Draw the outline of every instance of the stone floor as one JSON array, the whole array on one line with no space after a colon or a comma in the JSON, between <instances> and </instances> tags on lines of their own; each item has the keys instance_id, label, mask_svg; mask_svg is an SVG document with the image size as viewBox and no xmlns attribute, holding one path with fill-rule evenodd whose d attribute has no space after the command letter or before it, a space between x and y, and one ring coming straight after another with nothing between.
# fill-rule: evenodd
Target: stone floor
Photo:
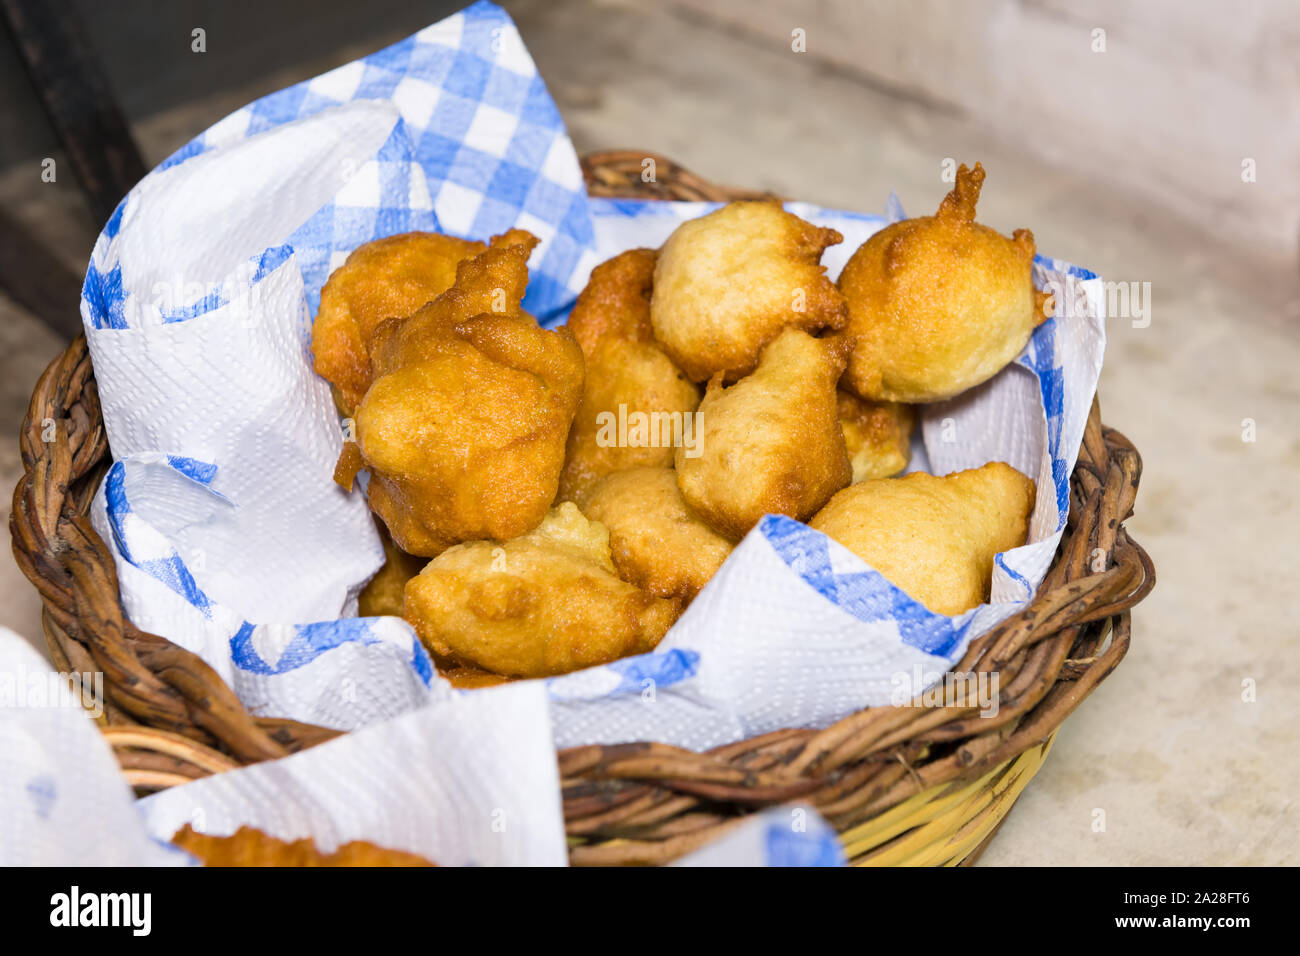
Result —
<instances>
[{"instance_id":1,"label":"stone floor","mask_svg":"<svg viewBox=\"0 0 1300 956\"><path fill-rule=\"evenodd\" d=\"M1300 483L1300 290L1295 265L1261 249L1217 244L1211 222L1183 222L1108 187L1103 169L1087 180L1035 164L1011 145L992 141L959 114L879 88L859 78L667 6L586 1L569 3L508 2L581 150L628 146L662 151L704 176L841 207L878 211L893 188L909 211L927 211L945 191L937 176L942 158L981 159L990 171L980 218L1001 229L1030 226L1042 251L1091 267L1108 279L1151 283L1150 325L1113 320L1101 391L1104 416L1142 450L1146 471L1130 533L1150 551L1161 583L1134 615L1133 647L1126 661L1064 725L1052 754L983 858L983 864L1300 864L1295 793L1300 787L1296 729L1300 722L1296 563L1300 558L1294 490ZM95 232L69 181L43 186L32 169L0 174L0 200L31 222L80 270ZM34 380L59 347L57 338L0 295L0 429L15 434ZM235 91L148 119L135 130L151 162L249 98ZM40 604L11 561L0 562L0 623L38 639ZM19 465L14 442L0 444L0 483L11 488ZM286 83L330 65L318 64L284 77ZM1242 440L1245 419L1254 421L1255 441ZM1246 681L1254 682L1255 700L1242 700ZM1106 829L1093 828L1102 810Z\"/></svg>"}]
</instances>

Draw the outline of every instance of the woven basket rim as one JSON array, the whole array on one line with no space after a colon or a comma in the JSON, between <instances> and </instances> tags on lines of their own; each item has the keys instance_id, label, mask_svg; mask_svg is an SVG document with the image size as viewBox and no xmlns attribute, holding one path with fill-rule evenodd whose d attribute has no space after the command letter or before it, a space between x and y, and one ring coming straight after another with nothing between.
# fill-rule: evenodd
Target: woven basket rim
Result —
<instances>
[{"instance_id":1,"label":"woven basket rim","mask_svg":"<svg viewBox=\"0 0 1300 956\"><path fill-rule=\"evenodd\" d=\"M1071 481L1071 516L1053 564L1031 605L973 642L955 671L998 671L1002 687L998 717L981 719L974 699L938 708L868 708L821 729L785 729L699 753L653 742L582 746L558 752L571 859L575 863L662 863L715 838L753 810L794 799L810 802L840 830L850 834L926 793L948 800L971 782L989 778L989 792L1035 748L1043 755L1061 722L1122 659L1129 645L1132 609L1156 583L1152 562L1122 526L1132 511L1141 473L1141 457L1128 439L1103 425L1095 398ZM259 760L279 757L337 736L339 732L294 721L251 716L215 671L190 652L133 626L123 611L112 556L87 519L90 502L110 459L90 358L83 334L53 361L37 383L19 439L24 471L15 489L10 524L15 561L41 594L45 635L54 664L60 671L103 671L106 691L101 726L134 785L156 790ZM591 195L723 202L771 195L713 185L662 156L635 149L590 154L581 160ZM961 826L961 859L972 860L1001 825L983 808ZM895 836L866 856L901 852ZM656 160L653 182L643 179L647 157Z\"/></svg>"}]
</instances>

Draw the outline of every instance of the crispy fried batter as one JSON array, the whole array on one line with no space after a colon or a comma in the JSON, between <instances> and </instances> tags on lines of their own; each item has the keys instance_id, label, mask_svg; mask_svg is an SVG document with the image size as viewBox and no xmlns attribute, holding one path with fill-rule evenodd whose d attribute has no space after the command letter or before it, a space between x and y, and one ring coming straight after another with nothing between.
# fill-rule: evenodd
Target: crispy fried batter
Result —
<instances>
[{"instance_id":1,"label":"crispy fried batter","mask_svg":"<svg viewBox=\"0 0 1300 956\"><path fill-rule=\"evenodd\" d=\"M874 402L861 399L842 389L838 393L838 411L853 471L853 482L888 477L898 474L907 466L910 455L910 439L914 421L914 412L910 405L892 402Z\"/></svg>"},{"instance_id":2,"label":"crispy fried batter","mask_svg":"<svg viewBox=\"0 0 1300 956\"><path fill-rule=\"evenodd\" d=\"M507 319L527 316L520 307L528 282L527 259L540 240L524 230L514 229L492 238L487 250L461 261L457 268L455 281L447 290L407 317L396 317L380 322L372 332L369 344L374 378L398 366L410 364L426 354L437 354L442 348L444 336L457 333L463 324L485 314Z\"/></svg>"},{"instance_id":3,"label":"crispy fried batter","mask_svg":"<svg viewBox=\"0 0 1300 956\"><path fill-rule=\"evenodd\" d=\"M1009 239L973 220L985 173L979 162L972 171L962 164L953 191L944 199L936 215L897 222L874 234L854 253L840 276L839 287L849 305L849 321L844 333L853 346L843 384L865 399L905 402L930 402L949 398L991 378L1023 349L1033 328L1044 319L1043 298L1032 288L1031 269L1035 248L1032 232L1020 229Z\"/></svg>"},{"instance_id":4,"label":"crispy fried batter","mask_svg":"<svg viewBox=\"0 0 1300 956\"><path fill-rule=\"evenodd\" d=\"M377 239L358 248L349 255L344 265L333 272L321 291L320 307L312 329L315 370L332 385L336 402L345 415L351 415L372 381L368 342L373 331L384 319L406 317L448 289L454 283L458 263L485 250L485 244L440 234L413 232Z\"/></svg>"},{"instance_id":5,"label":"crispy fried batter","mask_svg":"<svg viewBox=\"0 0 1300 956\"><path fill-rule=\"evenodd\" d=\"M586 366L584 392L569 436L559 492L560 500L575 500L582 491L604 475L637 466L668 466L672 464L674 440L680 442L689 421L685 416L694 411L700 401L699 389L678 369L654 341L649 316L649 301L656 253L652 250L636 249L624 253L595 268L567 323L583 350ZM627 425L620 434L619 423Z\"/></svg>"},{"instance_id":6,"label":"crispy fried batter","mask_svg":"<svg viewBox=\"0 0 1300 956\"><path fill-rule=\"evenodd\" d=\"M676 449L678 483L687 504L719 534L737 541L766 513L784 514L803 521L850 481L852 472L838 415L836 384L845 366L842 340L816 339L799 329L785 329L764 350L756 371L724 390L720 375L710 382L699 411L698 457L691 457L686 447Z\"/></svg>"},{"instance_id":7,"label":"crispy fried batter","mask_svg":"<svg viewBox=\"0 0 1300 956\"><path fill-rule=\"evenodd\" d=\"M472 541L447 549L406 585L405 616L432 653L458 658L499 674L534 677L564 673L653 649L679 614L679 602L657 598L616 576L610 553L608 533L602 524L589 521L571 501L555 507L536 530L506 542Z\"/></svg>"},{"instance_id":8,"label":"crispy fried batter","mask_svg":"<svg viewBox=\"0 0 1300 956\"><path fill-rule=\"evenodd\" d=\"M369 501L402 551L432 557L456 542L486 538L504 540L535 528L556 496L567 435L580 398L583 379L583 354L570 332L544 330L518 309L527 281L526 259L537 240L519 230L494 240L489 250L461 264L454 286L405 320L388 320L378 325L370 341L374 380L355 414L357 446L370 473Z\"/></svg>"},{"instance_id":9,"label":"crispy fried batter","mask_svg":"<svg viewBox=\"0 0 1300 956\"><path fill-rule=\"evenodd\" d=\"M580 502L588 517L608 527L612 558L620 576L657 596L692 600L726 559L734 546L692 513L682 497L674 470L663 467L642 467L610 474L593 485Z\"/></svg>"},{"instance_id":10,"label":"crispy fried batter","mask_svg":"<svg viewBox=\"0 0 1300 956\"><path fill-rule=\"evenodd\" d=\"M188 824L174 834L171 842L197 857L208 867L427 867L437 865L422 857L403 851L382 848L365 841L353 841L342 845L331 854L321 854L310 837L289 842L271 836L255 828L244 826L230 836L216 836L198 833Z\"/></svg>"},{"instance_id":11,"label":"crispy fried batter","mask_svg":"<svg viewBox=\"0 0 1300 956\"><path fill-rule=\"evenodd\" d=\"M566 323L587 355L598 342L610 338L633 342L654 343L654 335L650 317L650 303L658 251L646 248L637 248L622 253L595 267L584 290L579 296Z\"/></svg>"},{"instance_id":12,"label":"crispy fried batter","mask_svg":"<svg viewBox=\"0 0 1300 956\"><path fill-rule=\"evenodd\" d=\"M655 270L651 310L653 330L669 356L695 381L704 382L721 372L730 382L754 370L763 347L788 326L808 331L843 328L847 315L845 303L819 263L824 249L843 240L836 230L819 228L783 210L778 201L736 201L709 215L681 224L663 246Z\"/></svg>"},{"instance_id":13,"label":"crispy fried batter","mask_svg":"<svg viewBox=\"0 0 1300 956\"><path fill-rule=\"evenodd\" d=\"M401 616L405 584L423 568L429 559L405 553L395 545L381 521L378 527L385 555L385 562L360 593L358 600L358 615L363 616Z\"/></svg>"},{"instance_id":14,"label":"crispy fried batter","mask_svg":"<svg viewBox=\"0 0 1300 956\"><path fill-rule=\"evenodd\" d=\"M511 682L513 678L470 666L455 666L444 669L440 669L439 673L450 682L453 687L459 689L475 689L496 686Z\"/></svg>"},{"instance_id":15,"label":"crispy fried batter","mask_svg":"<svg viewBox=\"0 0 1300 956\"><path fill-rule=\"evenodd\" d=\"M566 460L559 487L559 500L574 500L595 481L608 474L638 466L671 466L675 444L682 442L692 425L689 418L700 402L699 389L680 372L656 345L612 339L599 342L587 355L584 391L567 443Z\"/></svg>"},{"instance_id":16,"label":"crispy fried batter","mask_svg":"<svg viewBox=\"0 0 1300 956\"><path fill-rule=\"evenodd\" d=\"M919 471L900 478L859 482L837 493L809 523L859 556L884 577L935 613L957 615L988 600L994 555L1025 543L1035 498L1035 482L1001 461L940 478Z\"/></svg>"}]
</instances>

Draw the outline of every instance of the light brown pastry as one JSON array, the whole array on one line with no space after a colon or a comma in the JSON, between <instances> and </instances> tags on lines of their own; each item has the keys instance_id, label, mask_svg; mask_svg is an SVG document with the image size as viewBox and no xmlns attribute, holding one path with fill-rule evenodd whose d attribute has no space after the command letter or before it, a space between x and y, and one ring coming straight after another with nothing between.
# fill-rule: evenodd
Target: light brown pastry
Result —
<instances>
[{"instance_id":1,"label":"light brown pastry","mask_svg":"<svg viewBox=\"0 0 1300 956\"><path fill-rule=\"evenodd\" d=\"M514 678L509 677L467 665L456 665L444 669L440 668L439 673L456 689L475 689L496 686L511 682Z\"/></svg>"},{"instance_id":2,"label":"light brown pastry","mask_svg":"<svg viewBox=\"0 0 1300 956\"><path fill-rule=\"evenodd\" d=\"M733 541L741 539L765 513L782 514L804 521L851 480L852 472L838 415L836 384L844 368L843 341L815 338L794 327L781 332L764 350L756 370L730 387L723 387L720 374L711 381L699 410L699 455L693 458L685 447L677 450L675 464L679 487L687 504L715 531Z\"/></svg>"},{"instance_id":3,"label":"light brown pastry","mask_svg":"<svg viewBox=\"0 0 1300 956\"><path fill-rule=\"evenodd\" d=\"M605 526L588 520L571 501L555 507L537 529L509 541L469 541L446 550L406 585L405 615L429 650L502 675L538 677L564 673L654 649L680 612L679 602L658 598L616 576Z\"/></svg>"},{"instance_id":4,"label":"light brown pastry","mask_svg":"<svg viewBox=\"0 0 1300 956\"><path fill-rule=\"evenodd\" d=\"M585 515L607 527L613 561L620 576L659 597L693 599L723 563L733 548L732 543L712 530L689 509L678 488L676 474L671 468L652 467L631 469L611 474L596 482L580 501Z\"/></svg>"},{"instance_id":5,"label":"light brown pastry","mask_svg":"<svg viewBox=\"0 0 1300 956\"><path fill-rule=\"evenodd\" d=\"M171 842L199 858L206 867L428 867L437 865L422 857L402 851L382 848L366 841L354 841L341 845L331 854L322 854L309 837L290 842L281 840L252 827L244 826L229 836L215 836L197 832L188 824L174 834Z\"/></svg>"},{"instance_id":6,"label":"light brown pastry","mask_svg":"<svg viewBox=\"0 0 1300 956\"><path fill-rule=\"evenodd\" d=\"M538 526L556 496L566 440L583 388L583 357L570 332L544 330L518 309L528 278L526 261L536 239L518 230L496 239L488 250L461 263L454 286L406 319L384 321L375 329L370 344L374 379L355 413L356 443L346 443L335 477L347 488L360 466L370 470L368 500L402 551L432 557L458 541L511 538Z\"/></svg>"},{"instance_id":7,"label":"light brown pastry","mask_svg":"<svg viewBox=\"0 0 1300 956\"><path fill-rule=\"evenodd\" d=\"M910 457L911 434L914 423L913 408L909 405L893 402L877 402L864 400L842 389L838 392L838 405L840 420L853 472L852 482L895 476L905 469Z\"/></svg>"},{"instance_id":8,"label":"light brown pastry","mask_svg":"<svg viewBox=\"0 0 1300 956\"><path fill-rule=\"evenodd\" d=\"M372 380L368 341L375 328L385 319L408 316L454 284L458 263L485 250L485 244L440 234L413 232L376 239L357 248L330 276L321 291L320 306L311 332L315 371L331 384L337 405L345 415L351 416Z\"/></svg>"},{"instance_id":9,"label":"light brown pastry","mask_svg":"<svg viewBox=\"0 0 1300 956\"><path fill-rule=\"evenodd\" d=\"M663 245L655 269L650 315L656 337L676 364L693 380L704 383L720 372L728 382L744 376L756 368L761 350L787 327L810 331L843 328L847 315L845 303L819 263L824 249L843 240L836 230L819 228L788 212L776 200L733 202L710 214L681 224Z\"/></svg>"},{"instance_id":10,"label":"light brown pastry","mask_svg":"<svg viewBox=\"0 0 1300 956\"><path fill-rule=\"evenodd\" d=\"M1035 248L1032 232L1019 228L1010 239L974 221L975 209L985 174L978 162L973 170L960 166L954 186L935 215L896 222L871 236L852 256L839 278L839 287L849 306L849 322L843 333L853 345L843 384L862 398L879 401L932 402L950 398L993 377L1023 349L1034 327L1044 320L1044 296L1035 292L1030 274Z\"/></svg>"},{"instance_id":11,"label":"light brown pastry","mask_svg":"<svg viewBox=\"0 0 1300 956\"><path fill-rule=\"evenodd\" d=\"M956 615L987 601L995 555L1025 543L1035 498L1035 482L1001 461L939 478L919 471L900 478L871 480L854 484L836 494L809 523L860 557L884 577L936 614Z\"/></svg>"},{"instance_id":12,"label":"light brown pastry","mask_svg":"<svg viewBox=\"0 0 1300 956\"><path fill-rule=\"evenodd\" d=\"M627 468L643 466L672 466L675 445L690 439L691 413L699 406L700 390L676 367L654 340L648 312L656 252L635 248L597 266L566 323L583 349L586 369L583 396L569 434L559 492L559 500L577 500L581 492L603 476Z\"/></svg>"},{"instance_id":13,"label":"light brown pastry","mask_svg":"<svg viewBox=\"0 0 1300 956\"><path fill-rule=\"evenodd\" d=\"M385 562L360 593L358 600L358 614L363 617L376 616L401 616L406 581L418 574L427 562L427 558L407 554L395 545L381 521L378 527L385 555Z\"/></svg>"},{"instance_id":14,"label":"light brown pastry","mask_svg":"<svg viewBox=\"0 0 1300 956\"><path fill-rule=\"evenodd\" d=\"M636 248L621 253L594 268L586 286L577 299L566 323L586 355L600 342L609 339L653 344L655 340L650 317L650 307L657 251L649 248Z\"/></svg>"}]
</instances>

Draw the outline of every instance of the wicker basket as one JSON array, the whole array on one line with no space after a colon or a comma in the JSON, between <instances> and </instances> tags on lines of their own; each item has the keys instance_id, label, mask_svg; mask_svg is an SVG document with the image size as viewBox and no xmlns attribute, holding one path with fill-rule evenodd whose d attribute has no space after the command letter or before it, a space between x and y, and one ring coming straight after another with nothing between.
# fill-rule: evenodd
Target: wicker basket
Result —
<instances>
[{"instance_id":1,"label":"wicker basket","mask_svg":"<svg viewBox=\"0 0 1300 956\"><path fill-rule=\"evenodd\" d=\"M1103 426L1094 401L1072 480L1069 524L1052 567L1031 606L972 643L957 670L999 672L1001 703L996 717L981 718L977 700L944 707L866 709L823 730L789 729L699 753L651 742L571 748L558 754L571 861L576 864L660 864L703 845L763 806L797 799L812 804L839 830L851 861L866 865L971 863L990 840L1018 795L1042 763L1063 720L1122 659L1130 641L1130 611L1155 585L1152 563L1121 525L1132 511L1141 471L1140 455L1123 436ZM121 608L113 559L87 519L88 506L110 459L91 362L82 336L42 374L19 439L25 472L14 491L11 530L16 561L42 595L44 630L54 665L67 672L104 672L106 697L100 723L131 783L141 791L156 790L249 763L286 755L335 736L338 731L249 714L213 670L193 654L133 626ZM721 201L758 195L709 185L662 157L655 157L655 182L643 182L643 151L589 155L582 164L592 195Z\"/></svg>"}]
</instances>

